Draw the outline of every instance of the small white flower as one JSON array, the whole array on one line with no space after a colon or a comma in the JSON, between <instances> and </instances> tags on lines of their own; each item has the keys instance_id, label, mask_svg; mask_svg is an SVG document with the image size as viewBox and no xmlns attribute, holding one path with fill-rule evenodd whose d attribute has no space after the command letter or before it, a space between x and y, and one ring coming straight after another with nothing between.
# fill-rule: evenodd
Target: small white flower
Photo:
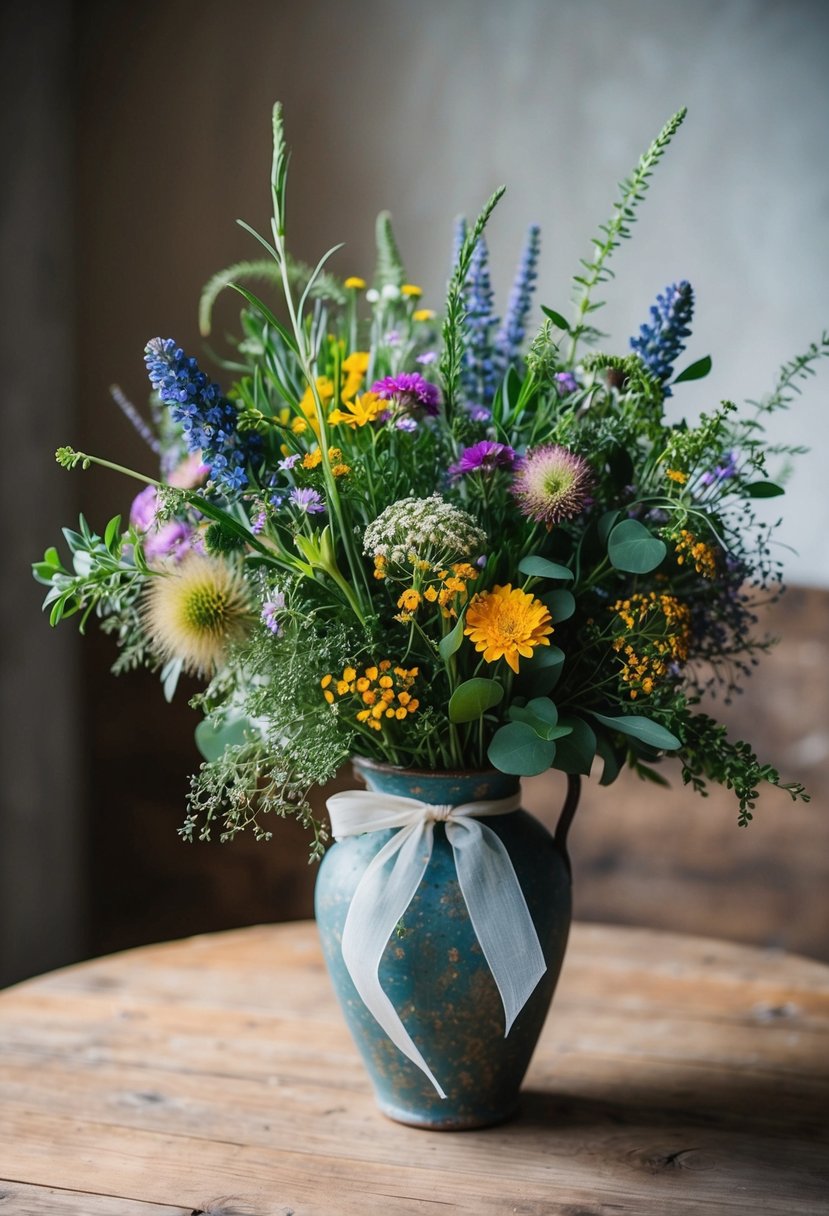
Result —
<instances>
[{"instance_id":1,"label":"small white flower","mask_svg":"<svg viewBox=\"0 0 829 1216\"><path fill-rule=\"evenodd\" d=\"M374 288L369 288L366 292L366 299L368 302L373 304L377 302L380 298L379 292Z\"/></svg>"},{"instance_id":2,"label":"small white flower","mask_svg":"<svg viewBox=\"0 0 829 1216\"><path fill-rule=\"evenodd\" d=\"M395 284L387 284L382 287L382 298L389 301L400 299L400 290Z\"/></svg>"}]
</instances>

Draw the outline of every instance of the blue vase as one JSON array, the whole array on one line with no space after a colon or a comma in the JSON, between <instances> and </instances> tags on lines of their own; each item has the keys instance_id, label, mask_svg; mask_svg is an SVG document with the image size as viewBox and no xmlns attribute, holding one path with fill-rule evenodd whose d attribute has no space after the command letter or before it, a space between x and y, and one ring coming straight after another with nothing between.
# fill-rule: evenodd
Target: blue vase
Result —
<instances>
[{"instance_id":1,"label":"blue vase","mask_svg":"<svg viewBox=\"0 0 829 1216\"><path fill-rule=\"evenodd\" d=\"M498 835L511 858L548 967L505 1038L502 1000L474 932L458 882L454 859L442 822L434 825L434 850L422 882L385 949L379 971L380 981L401 1019L447 1096L442 1099L423 1072L397 1049L363 1003L342 960L341 942L343 927L352 896L369 862L395 829L350 836L330 846L321 864L316 887L316 916L328 969L350 1030L368 1070L381 1111L401 1123L439 1130L457 1130L484 1126L507 1120L517 1110L520 1087L548 1011L564 956L571 916L571 879L564 839L578 796L578 778L571 778L568 798L556 838L524 810L485 819L488 827ZM431 804L452 805L507 797L517 792L519 779L497 772L420 772L355 759L355 771L372 790L414 798Z\"/></svg>"}]
</instances>

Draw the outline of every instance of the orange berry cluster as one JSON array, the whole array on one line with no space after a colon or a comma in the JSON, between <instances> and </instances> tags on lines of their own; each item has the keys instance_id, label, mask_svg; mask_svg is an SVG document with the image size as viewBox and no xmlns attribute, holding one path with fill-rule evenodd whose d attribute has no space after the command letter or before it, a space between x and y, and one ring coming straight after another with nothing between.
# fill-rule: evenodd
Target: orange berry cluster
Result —
<instances>
[{"instance_id":1,"label":"orange berry cluster","mask_svg":"<svg viewBox=\"0 0 829 1216\"><path fill-rule=\"evenodd\" d=\"M697 539L688 529L682 529L674 540L677 565L683 565L688 561L692 562L697 573L708 579L715 579L717 570L717 557L715 549L710 545Z\"/></svg>"},{"instance_id":2,"label":"orange berry cluster","mask_svg":"<svg viewBox=\"0 0 829 1216\"><path fill-rule=\"evenodd\" d=\"M354 666L345 666L341 678L336 679L330 674L325 675L320 682L326 702L333 705L337 698L349 698L361 706L355 715L357 721L376 731L381 731L385 723L391 720L401 721L418 711L420 701L412 695L411 690L420 670L416 667L406 669L400 666L393 666L390 660L385 659L374 665L367 666L360 675Z\"/></svg>"}]
</instances>

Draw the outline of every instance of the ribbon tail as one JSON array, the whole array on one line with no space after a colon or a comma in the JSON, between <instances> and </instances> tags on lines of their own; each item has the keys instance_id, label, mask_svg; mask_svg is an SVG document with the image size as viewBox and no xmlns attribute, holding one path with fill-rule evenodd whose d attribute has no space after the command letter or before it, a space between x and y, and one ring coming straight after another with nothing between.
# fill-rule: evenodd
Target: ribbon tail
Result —
<instances>
[{"instance_id":1,"label":"ribbon tail","mask_svg":"<svg viewBox=\"0 0 829 1216\"><path fill-rule=\"evenodd\" d=\"M408 907L422 880L432 853L432 825L420 822L400 830L377 852L364 873L356 889L347 914L342 936L342 955L356 990L375 1019L397 1048L425 1074L442 1099L446 1095L408 1033L380 983L379 968L382 957L393 931ZM389 862L394 863L390 873L386 873Z\"/></svg>"},{"instance_id":2,"label":"ribbon tail","mask_svg":"<svg viewBox=\"0 0 829 1216\"><path fill-rule=\"evenodd\" d=\"M510 857L498 835L476 819L460 817L447 823L447 832L454 854L459 883L474 930L501 997L505 1015L505 1038L547 968L540 942Z\"/></svg>"}]
</instances>

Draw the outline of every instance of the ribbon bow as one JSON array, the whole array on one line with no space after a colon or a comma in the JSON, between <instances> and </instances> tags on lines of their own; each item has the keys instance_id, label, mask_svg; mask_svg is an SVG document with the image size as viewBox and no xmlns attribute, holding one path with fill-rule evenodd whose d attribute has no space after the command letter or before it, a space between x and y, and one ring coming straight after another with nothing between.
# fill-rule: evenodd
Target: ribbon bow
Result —
<instances>
[{"instance_id":1,"label":"ribbon bow","mask_svg":"<svg viewBox=\"0 0 829 1216\"><path fill-rule=\"evenodd\" d=\"M538 937L509 855L497 834L478 820L518 810L520 796L453 806L428 804L410 798L362 790L334 794L327 802L334 837L338 840L349 836L394 828L400 828L375 854L357 885L346 917L342 937L342 956L358 994L389 1038L428 1077L442 1099L447 1097L405 1028L379 981L379 964L392 933L416 893L432 855L434 822L443 821L453 854L460 888L473 928L499 992L505 1013L505 1037L547 968Z\"/></svg>"}]
</instances>

